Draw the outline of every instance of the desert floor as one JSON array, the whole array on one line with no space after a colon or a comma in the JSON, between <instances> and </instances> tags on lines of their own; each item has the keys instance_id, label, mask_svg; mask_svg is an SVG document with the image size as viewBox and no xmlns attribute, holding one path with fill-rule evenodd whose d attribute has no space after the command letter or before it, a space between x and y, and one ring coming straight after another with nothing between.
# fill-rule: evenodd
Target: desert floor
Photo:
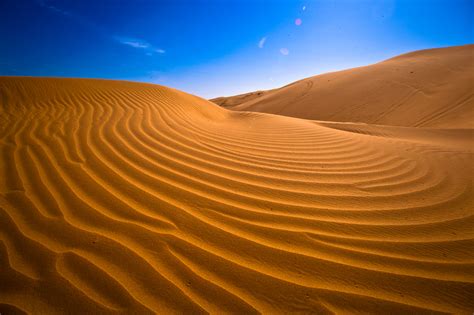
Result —
<instances>
[{"instance_id":1,"label":"desert floor","mask_svg":"<svg viewBox=\"0 0 474 315\"><path fill-rule=\"evenodd\" d=\"M386 126L386 115L375 123L327 122L246 111L231 111L200 98L157 85L105 80L2 77L0 81L0 313L159 313L163 314L228 313L250 314L255 313L471 313L474 309L474 249L473 138L472 120L447 111L421 129L413 112L406 112L406 122L417 126ZM453 100L461 102L464 94Z\"/></svg>"}]
</instances>

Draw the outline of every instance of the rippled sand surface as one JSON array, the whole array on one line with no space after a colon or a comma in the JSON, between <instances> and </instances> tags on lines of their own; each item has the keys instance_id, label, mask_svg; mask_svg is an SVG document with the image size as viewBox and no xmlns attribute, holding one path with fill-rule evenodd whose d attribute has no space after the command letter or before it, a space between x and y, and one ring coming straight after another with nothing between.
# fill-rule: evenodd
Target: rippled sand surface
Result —
<instances>
[{"instance_id":1,"label":"rippled sand surface","mask_svg":"<svg viewBox=\"0 0 474 315\"><path fill-rule=\"evenodd\" d=\"M100 80L2 77L0 81L0 312L5 313L159 313L163 314L232 313L380 313L471 313L474 309L474 257L473 132L468 129L421 129L345 123L327 123L259 113L230 111L189 94L156 85Z\"/></svg>"}]
</instances>

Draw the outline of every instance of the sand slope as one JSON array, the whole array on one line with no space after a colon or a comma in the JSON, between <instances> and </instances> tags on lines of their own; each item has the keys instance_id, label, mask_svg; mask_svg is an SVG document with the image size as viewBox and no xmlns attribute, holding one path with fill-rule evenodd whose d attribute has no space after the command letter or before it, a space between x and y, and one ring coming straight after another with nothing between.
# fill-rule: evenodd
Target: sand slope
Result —
<instances>
[{"instance_id":1,"label":"sand slope","mask_svg":"<svg viewBox=\"0 0 474 315\"><path fill-rule=\"evenodd\" d=\"M0 78L0 312L101 314L108 313L259 313L471 313L474 309L474 197L472 189L472 131L403 128L337 123L323 123L258 113L228 111L209 102L175 90L154 85L98 80L21 78Z\"/></svg>"},{"instance_id":2,"label":"sand slope","mask_svg":"<svg viewBox=\"0 0 474 315\"><path fill-rule=\"evenodd\" d=\"M406 54L373 65L320 75L302 80L278 89L267 91L261 91L230 97L223 97L211 100L229 109L270 113L315 120L354 122L389 125L455 128L474 128L474 45L463 46L419 51Z\"/></svg>"}]
</instances>

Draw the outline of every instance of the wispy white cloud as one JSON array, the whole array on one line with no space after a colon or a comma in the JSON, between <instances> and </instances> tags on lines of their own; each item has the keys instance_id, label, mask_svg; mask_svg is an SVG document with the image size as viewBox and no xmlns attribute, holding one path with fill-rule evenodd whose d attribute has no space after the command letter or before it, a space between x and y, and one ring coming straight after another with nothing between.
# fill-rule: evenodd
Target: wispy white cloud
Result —
<instances>
[{"instance_id":1,"label":"wispy white cloud","mask_svg":"<svg viewBox=\"0 0 474 315\"><path fill-rule=\"evenodd\" d=\"M150 45L148 43L134 40L129 40L131 41L126 40L125 41L121 41L122 44L130 46L136 48L141 48L146 49L150 47Z\"/></svg>"},{"instance_id":2,"label":"wispy white cloud","mask_svg":"<svg viewBox=\"0 0 474 315\"><path fill-rule=\"evenodd\" d=\"M95 30L103 36L112 39L120 44L141 50L148 56L151 56L155 54L164 54L167 52L163 49L155 46L144 40L135 38L120 36L114 36L108 32L104 30L97 25L89 21L83 17L79 15L74 12L70 12L60 7L53 5L50 0L33 0L41 7L47 9L54 13L66 16L71 19L86 26Z\"/></svg>"},{"instance_id":3,"label":"wispy white cloud","mask_svg":"<svg viewBox=\"0 0 474 315\"><path fill-rule=\"evenodd\" d=\"M259 48L263 48L267 39L267 37L264 37L259 41L258 46Z\"/></svg>"},{"instance_id":4,"label":"wispy white cloud","mask_svg":"<svg viewBox=\"0 0 474 315\"><path fill-rule=\"evenodd\" d=\"M286 48L281 48L280 51L281 54L285 56L289 54L289 50Z\"/></svg>"},{"instance_id":5,"label":"wispy white cloud","mask_svg":"<svg viewBox=\"0 0 474 315\"><path fill-rule=\"evenodd\" d=\"M37 0L36 2L42 7L46 8L57 13L64 15L70 15L70 12L67 11L57 7L47 2L49 1L46 0Z\"/></svg>"},{"instance_id":6,"label":"wispy white cloud","mask_svg":"<svg viewBox=\"0 0 474 315\"><path fill-rule=\"evenodd\" d=\"M146 55L152 55L153 53L164 54L166 51L163 49L155 47L146 41L140 39L123 37L119 36L115 36L114 39L118 42L122 44L133 48L145 50Z\"/></svg>"}]
</instances>

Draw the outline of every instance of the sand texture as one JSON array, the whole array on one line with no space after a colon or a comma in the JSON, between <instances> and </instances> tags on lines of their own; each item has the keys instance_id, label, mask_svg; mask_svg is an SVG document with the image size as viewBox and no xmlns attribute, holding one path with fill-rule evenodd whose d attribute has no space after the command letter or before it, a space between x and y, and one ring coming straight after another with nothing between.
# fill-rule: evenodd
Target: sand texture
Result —
<instances>
[{"instance_id":1,"label":"sand texture","mask_svg":"<svg viewBox=\"0 0 474 315\"><path fill-rule=\"evenodd\" d=\"M373 65L320 75L298 81L278 89L248 93L230 97L222 97L211 100L224 107L235 110L262 112L316 120L343 122L360 122L374 124L421 127L464 128L474 128L474 45L462 46L418 51L402 55Z\"/></svg>"},{"instance_id":2,"label":"sand texture","mask_svg":"<svg viewBox=\"0 0 474 315\"><path fill-rule=\"evenodd\" d=\"M474 309L474 259L473 132L469 129L392 127L351 123L327 123L261 113L230 111L195 96L156 85L104 80L0 77L0 313L56 314L157 313L163 314L344 313L410 314L437 313L472 313ZM399 121L398 104L404 108L419 99L421 108L427 104L423 99L443 95L456 109L424 118L405 113L407 125L441 125L450 122L466 127L467 121L453 114L472 105L472 90L462 96L449 97L450 84L440 87L438 92L413 88L422 68L415 66L414 81L407 85L384 83L397 87L397 98L388 107L393 111L373 119L378 123ZM373 67L403 64L411 59L409 55ZM447 73L465 70L448 63L438 70ZM295 85L304 86L317 79L309 79ZM326 75L343 80L340 73ZM464 55L465 46L453 52ZM340 96L351 96L351 89ZM364 70L353 70L353 76Z\"/></svg>"}]
</instances>

